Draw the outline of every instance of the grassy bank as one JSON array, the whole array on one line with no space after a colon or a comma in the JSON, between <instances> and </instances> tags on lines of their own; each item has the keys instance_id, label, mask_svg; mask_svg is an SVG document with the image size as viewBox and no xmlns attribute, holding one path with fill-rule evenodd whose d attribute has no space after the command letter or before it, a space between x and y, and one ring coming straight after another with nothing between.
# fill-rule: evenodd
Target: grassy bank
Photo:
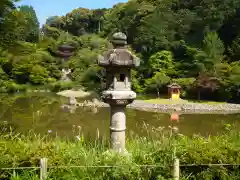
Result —
<instances>
[{"instance_id":1,"label":"grassy bank","mask_svg":"<svg viewBox=\"0 0 240 180\"><path fill-rule=\"evenodd\" d=\"M158 98L154 95L148 95L138 94L137 97L137 99L141 100L145 100L143 101L156 104L184 104L195 103L206 104L213 105L224 104L227 102L210 101L204 100L188 99L171 100L169 99L168 95L164 94L166 95L161 95L160 98Z\"/></svg>"},{"instance_id":2,"label":"grassy bank","mask_svg":"<svg viewBox=\"0 0 240 180\"><path fill-rule=\"evenodd\" d=\"M171 178L171 170L173 150L173 138L167 133L162 131L151 135L147 138L142 138L131 135L127 141L127 149L131 156L121 156L108 151L109 144L106 140L99 139L94 142L89 142L82 137L81 140L65 140L55 137L42 137L32 134L26 136L9 134L0 136L0 168L13 167L20 167L39 166L39 159L43 157L48 157L49 166L95 166L97 167L66 168L49 168L49 179L65 180L80 179L167 179ZM178 136L177 143L177 155L180 159L180 164L240 164L240 133L233 130L219 136L211 137L203 137L195 135L194 137ZM227 167L215 167L201 166L183 167L181 169L181 179L230 179L232 180L239 179L240 175L239 167L225 166ZM14 180L19 179L38 179L39 175L39 170L30 170L15 170L17 176L11 177L14 171L10 170L1 170L0 179L10 179ZM159 165L159 167L141 167L138 165ZM98 167L97 166L111 165L120 167Z\"/></svg>"}]
</instances>

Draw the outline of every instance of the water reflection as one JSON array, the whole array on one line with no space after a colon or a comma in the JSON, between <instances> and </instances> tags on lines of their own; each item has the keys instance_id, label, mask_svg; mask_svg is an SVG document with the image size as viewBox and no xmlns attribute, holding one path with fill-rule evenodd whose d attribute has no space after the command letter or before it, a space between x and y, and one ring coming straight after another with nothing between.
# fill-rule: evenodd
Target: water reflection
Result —
<instances>
[{"instance_id":1,"label":"water reflection","mask_svg":"<svg viewBox=\"0 0 240 180\"><path fill-rule=\"evenodd\" d=\"M43 93L45 94L34 94L30 95L20 94L13 96L0 96L0 125L5 121L6 121L13 126L15 131L28 133L31 130L38 133L45 134L56 134L59 136L77 136L78 132L77 127L81 126L81 134L88 135L94 138L103 136L108 137L109 133L109 108L100 108L93 106L82 106L73 101L70 104L70 99L65 98L49 93L50 94ZM229 114L218 115L196 114L181 114L179 117L178 127L181 134L191 135L195 133L205 135L213 134L214 135L224 130L224 124L233 124L236 126L240 126L240 114L231 115ZM153 131L157 133L163 131L167 131L170 124L170 114L151 112L147 112L131 109L127 109L127 136L131 136L135 135L146 136L148 132ZM78 103L84 104L84 100L77 100ZM77 128L73 132L73 125Z\"/></svg>"},{"instance_id":2,"label":"water reflection","mask_svg":"<svg viewBox=\"0 0 240 180\"><path fill-rule=\"evenodd\" d=\"M93 113L94 114L98 113L98 109L97 106L95 106L94 102L93 104L89 106L87 101L86 100L82 103L83 102L77 102L76 98L74 97L69 97L69 101L68 101L69 103L68 104L64 104L60 106L61 109L69 112L72 114L75 113L77 108L82 108L83 111L88 111Z\"/></svg>"}]
</instances>

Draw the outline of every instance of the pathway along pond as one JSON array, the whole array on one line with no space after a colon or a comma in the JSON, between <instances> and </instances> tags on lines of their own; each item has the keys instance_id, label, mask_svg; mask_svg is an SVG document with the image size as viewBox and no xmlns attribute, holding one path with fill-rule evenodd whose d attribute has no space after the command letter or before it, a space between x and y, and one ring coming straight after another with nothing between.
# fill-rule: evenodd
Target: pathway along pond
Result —
<instances>
[{"instance_id":1,"label":"pathway along pond","mask_svg":"<svg viewBox=\"0 0 240 180\"><path fill-rule=\"evenodd\" d=\"M109 136L109 108L101 108L95 109L87 107L79 107L74 111L70 112L70 111L62 108L63 105L67 103L67 99L51 93L34 93L32 94L0 95L0 119L1 131L6 130L4 127L11 125L14 132L20 132L27 133L31 130L36 133L47 134L49 133L63 137L67 136L70 137L78 134L78 127L80 126L85 136L88 135L95 138L98 128L100 136ZM180 120L178 124L179 132L186 135L200 134L205 136L208 135L215 135L224 131L224 125L229 124L240 127L240 114L184 114L180 116ZM152 112L141 111L127 108L127 135L132 132L135 134L142 136L146 136L148 132L154 128L163 127L167 128L170 124L169 118L169 114Z\"/></svg>"}]
</instances>

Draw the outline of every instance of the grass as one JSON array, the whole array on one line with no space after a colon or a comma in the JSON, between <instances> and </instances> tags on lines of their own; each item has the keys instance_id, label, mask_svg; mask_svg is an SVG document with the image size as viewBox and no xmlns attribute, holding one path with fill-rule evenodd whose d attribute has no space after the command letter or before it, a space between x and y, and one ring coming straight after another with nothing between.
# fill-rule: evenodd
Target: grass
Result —
<instances>
[{"instance_id":1,"label":"grass","mask_svg":"<svg viewBox=\"0 0 240 180\"><path fill-rule=\"evenodd\" d=\"M137 99L141 100L145 100L143 101L156 104L182 104L197 103L204 104L215 105L220 104L224 104L227 102L219 102L214 101L198 100L184 99L174 100L170 100L168 96L166 95L161 95L161 98L158 98L154 95L148 94L150 95L142 94L138 94L137 97Z\"/></svg>"},{"instance_id":2,"label":"grass","mask_svg":"<svg viewBox=\"0 0 240 180\"><path fill-rule=\"evenodd\" d=\"M25 136L20 134L14 134L10 133L0 135L0 168L7 167L15 167L38 166L40 158L47 157L49 166L94 166L113 165L119 167L109 168L96 167L88 168L75 168L49 169L49 179L63 180L92 179L124 179L128 180L135 179L171 179L171 168L173 157L173 151L174 139L169 130L160 127L156 129L152 128L148 128L148 137L144 138L131 134L126 141L127 149L131 156L124 156L108 151L109 145L108 141L104 139L98 139L94 142L87 141L82 135L80 140L73 139L73 140L62 139L58 137L41 136L31 133ZM212 163L240 164L240 133L228 125L226 128L226 132L218 136L204 137L197 135L190 137L179 135L176 142L177 151L177 155L180 159L180 164L207 164ZM191 168L181 167L181 179L225 179L238 180L240 175L239 168L211 167L195 167ZM33 179L38 179L39 171L23 170L15 170L15 177L12 176L13 171L7 170L0 170L0 179L22 180ZM151 165L153 164L161 167L140 167L137 165Z\"/></svg>"}]
</instances>

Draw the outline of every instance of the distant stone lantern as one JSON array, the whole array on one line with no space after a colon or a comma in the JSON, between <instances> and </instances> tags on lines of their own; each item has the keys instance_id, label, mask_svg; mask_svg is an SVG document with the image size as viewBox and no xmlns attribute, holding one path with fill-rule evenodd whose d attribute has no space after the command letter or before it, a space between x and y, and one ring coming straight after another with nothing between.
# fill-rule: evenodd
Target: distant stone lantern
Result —
<instances>
[{"instance_id":1,"label":"distant stone lantern","mask_svg":"<svg viewBox=\"0 0 240 180\"><path fill-rule=\"evenodd\" d=\"M98 56L98 65L106 69L106 89L102 93L102 98L104 102L109 104L111 113L110 126L110 133L111 147L114 151L121 152L121 153L125 152L125 141L126 119L126 114L125 110L127 105L133 102L136 97L136 93L131 90L131 69L138 67L140 63L139 59L132 54L126 47L127 43L127 38L125 34L120 32L114 34L111 42L112 42L114 48L108 51L102 56Z\"/></svg>"},{"instance_id":2,"label":"distant stone lantern","mask_svg":"<svg viewBox=\"0 0 240 180\"><path fill-rule=\"evenodd\" d=\"M58 46L58 49L56 53L57 56L62 58L64 62L65 61L67 60L74 54L75 48L75 47L65 44Z\"/></svg>"},{"instance_id":3,"label":"distant stone lantern","mask_svg":"<svg viewBox=\"0 0 240 180\"><path fill-rule=\"evenodd\" d=\"M177 83L173 83L169 85L168 86L168 92L170 99L176 100L180 99L180 93L181 85L180 87Z\"/></svg>"},{"instance_id":4,"label":"distant stone lantern","mask_svg":"<svg viewBox=\"0 0 240 180\"><path fill-rule=\"evenodd\" d=\"M57 51L56 54L57 56L62 58L62 62L64 62L68 60L74 53L75 49L75 47L65 44L59 46ZM69 81L70 79L69 80L68 75L72 72L70 71L72 70L63 68L62 71L62 80L65 81Z\"/></svg>"}]
</instances>

